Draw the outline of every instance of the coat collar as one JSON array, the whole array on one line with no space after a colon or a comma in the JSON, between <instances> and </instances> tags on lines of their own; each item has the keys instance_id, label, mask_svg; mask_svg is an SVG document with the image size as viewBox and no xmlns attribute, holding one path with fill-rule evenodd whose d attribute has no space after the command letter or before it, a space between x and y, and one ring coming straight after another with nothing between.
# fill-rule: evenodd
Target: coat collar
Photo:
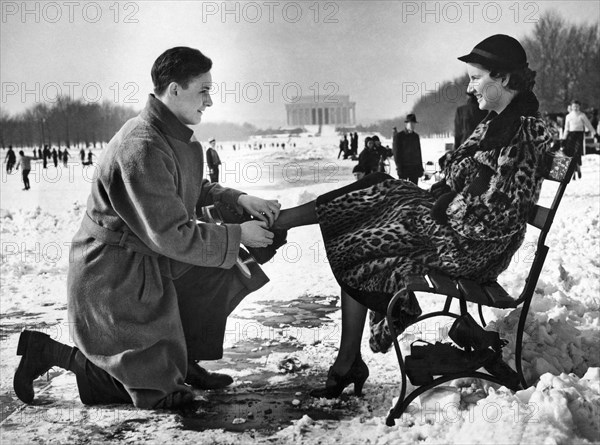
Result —
<instances>
[{"instance_id":1,"label":"coat collar","mask_svg":"<svg viewBox=\"0 0 600 445\"><path fill-rule=\"evenodd\" d=\"M516 95L508 106L499 114L491 111L485 119L488 123L488 127L479 145L479 150L485 151L498 149L509 144L521 125L521 117L535 117L539 116L539 102L533 92L524 92Z\"/></svg>"},{"instance_id":2,"label":"coat collar","mask_svg":"<svg viewBox=\"0 0 600 445\"><path fill-rule=\"evenodd\" d=\"M150 94L146 105L141 114L142 119L146 120L150 124L159 128L159 130L167 135L184 142L189 143L194 131L188 127L179 120L167 106L152 94Z\"/></svg>"}]
</instances>

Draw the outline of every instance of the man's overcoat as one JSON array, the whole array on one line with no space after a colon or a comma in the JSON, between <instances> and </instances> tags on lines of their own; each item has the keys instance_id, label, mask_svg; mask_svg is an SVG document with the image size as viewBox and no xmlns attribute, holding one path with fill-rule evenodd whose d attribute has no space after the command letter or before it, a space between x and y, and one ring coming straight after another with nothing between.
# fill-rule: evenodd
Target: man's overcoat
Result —
<instances>
[{"instance_id":1,"label":"man's overcoat","mask_svg":"<svg viewBox=\"0 0 600 445\"><path fill-rule=\"evenodd\" d=\"M203 149L193 138L193 131L182 123L163 103L151 95L145 108L139 116L128 121L109 143L98 164L83 222L72 243L68 281L68 311L75 343L89 360L122 382L137 407L151 408L169 393L192 390L184 384L188 357L184 331L206 328L203 323L223 322L228 314L248 293L261 287L269 280L258 267L253 269L252 279L245 279L234 266L240 249L241 227L236 224L198 224L195 217L201 207L221 201L239 209L237 201L242 192L209 183L203 177ZM182 318L196 322L193 326L183 326L174 280L185 274L197 278L206 276L211 285L197 287L197 305L188 306L199 312L197 318L188 314ZM223 332L205 341L215 343L213 349L217 359L222 353ZM222 274L227 290L224 295L222 282L215 287L214 274ZM225 309L216 312L211 309L214 304Z\"/></svg>"}]
</instances>

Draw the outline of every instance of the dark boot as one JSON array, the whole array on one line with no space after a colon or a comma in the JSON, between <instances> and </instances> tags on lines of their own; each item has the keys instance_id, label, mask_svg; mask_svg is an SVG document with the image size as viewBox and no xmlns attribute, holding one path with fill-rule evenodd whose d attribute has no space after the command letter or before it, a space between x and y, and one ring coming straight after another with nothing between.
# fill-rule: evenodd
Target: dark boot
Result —
<instances>
[{"instance_id":1,"label":"dark boot","mask_svg":"<svg viewBox=\"0 0 600 445\"><path fill-rule=\"evenodd\" d=\"M457 345L466 349L469 348L477 351L491 348L497 352L508 343L506 340L501 339L498 332L485 330L473 319L471 315L467 313L457 318L453 324L449 332L449 336Z\"/></svg>"},{"instance_id":2,"label":"dark boot","mask_svg":"<svg viewBox=\"0 0 600 445\"><path fill-rule=\"evenodd\" d=\"M16 394L19 399L28 404L32 402L34 397L33 381L54 366L60 367L64 369L69 369L71 359L76 350L73 348L55 341L45 334L39 332L24 330L21 334L17 349L17 355L23 356L14 375L13 386Z\"/></svg>"},{"instance_id":3,"label":"dark boot","mask_svg":"<svg viewBox=\"0 0 600 445\"><path fill-rule=\"evenodd\" d=\"M233 378L226 374L210 372L203 368L197 363L190 360L188 363L188 368L185 382L195 388L200 390L219 389L223 388L233 383Z\"/></svg>"}]
</instances>

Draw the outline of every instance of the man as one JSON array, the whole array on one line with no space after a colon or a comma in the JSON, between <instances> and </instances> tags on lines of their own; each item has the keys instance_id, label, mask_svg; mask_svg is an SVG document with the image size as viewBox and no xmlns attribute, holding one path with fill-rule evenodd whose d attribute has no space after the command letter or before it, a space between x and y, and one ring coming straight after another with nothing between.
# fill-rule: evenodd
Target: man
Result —
<instances>
[{"instance_id":1,"label":"man","mask_svg":"<svg viewBox=\"0 0 600 445\"><path fill-rule=\"evenodd\" d=\"M349 148L349 144L346 133L345 135L344 133L342 140L341 138L339 145L339 150L338 154L337 159L339 159L341 154L343 154L343 159L347 159L350 155Z\"/></svg>"},{"instance_id":2,"label":"man","mask_svg":"<svg viewBox=\"0 0 600 445\"><path fill-rule=\"evenodd\" d=\"M415 114L408 114L405 123L405 130L395 133L393 140L393 154L396 165L398 175L400 179L408 180L417 185L418 179L424 173L419 135L413 130L417 122Z\"/></svg>"},{"instance_id":3,"label":"man","mask_svg":"<svg viewBox=\"0 0 600 445\"><path fill-rule=\"evenodd\" d=\"M100 159L84 219L72 243L67 285L69 319L76 348L61 344L38 332L23 331L16 351L22 358L14 378L14 391L23 402L30 403L34 397L32 381L53 365L73 371L76 375L80 398L84 404L131 403L140 408L177 408L193 400L192 386L202 389L222 387L233 381L228 375L208 373L195 362L201 359L218 359L222 357L226 317L246 295L264 285L268 280L257 264L250 264L251 277L247 278L234 267L242 244L248 247L265 248L272 243L273 233L267 230L279 214L280 203L250 196L203 179L203 151L188 125L196 125L212 102L210 95L212 61L195 48L177 47L165 51L155 62L151 71L154 90L141 114L127 122L110 142ZM258 219L235 224L196 223L196 216L204 206L220 203L239 212L244 211Z\"/></svg>"},{"instance_id":4,"label":"man","mask_svg":"<svg viewBox=\"0 0 600 445\"><path fill-rule=\"evenodd\" d=\"M581 169L584 146L585 133L586 129L590 131L592 137L594 137L596 132L586 115L580 111L580 102L576 100L572 100L569 111L565 119L565 123L563 137L565 141L565 146L564 153L571 157L575 157L577 164L576 172L572 178L582 178Z\"/></svg>"},{"instance_id":5,"label":"man","mask_svg":"<svg viewBox=\"0 0 600 445\"><path fill-rule=\"evenodd\" d=\"M207 163L209 170L209 174L211 182L215 183L219 182L219 166L221 165L221 161L217 152L215 148L216 144L216 140L213 136L209 141L209 147L206 153L207 159Z\"/></svg>"},{"instance_id":6,"label":"man","mask_svg":"<svg viewBox=\"0 0 600 445\"><path fill-rule=\"evenodd\" d=\"M7 174L11 174L16 162L16 156L13 150L12 144L11 146L10 144L5 158L6 168L6 170Z\"/></svg>"}]
</instances>

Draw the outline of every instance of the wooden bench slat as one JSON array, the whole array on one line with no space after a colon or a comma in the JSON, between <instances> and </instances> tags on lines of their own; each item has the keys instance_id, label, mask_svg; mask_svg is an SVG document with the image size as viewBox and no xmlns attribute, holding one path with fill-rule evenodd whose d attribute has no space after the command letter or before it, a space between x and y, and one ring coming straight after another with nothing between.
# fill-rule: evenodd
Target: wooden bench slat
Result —
<instances>
[{"instance_id":1,"label":"wooden bench slat","mask_svg":"<svg viewBox=\"0 0 600 445\"><path fill-rule=\"evenodd\" d=\"M427 281L423 275L409 275L406 280L406 288L410 291L414 291L431 292L432 289Z\"/></svg>"},{"instance_id":2,"label":"wooden bench slat","mask_svg":"<svg viewBox=\"0 0 600 445\"><path fill-rule=\"evenodd\" d=\"M516 307L516 300L510 296L506 290L497 282L495 282L484 285L483 288L490 301L491 306L499 308L507 308Z\"/></svg>"},{"instance_id":3,"label":"wooden bench slat","mask_svg":"<svg viewBox=\"0 0 600 445\"><path fill-rule=\"evenodd\" d=\"M489 298L484 290L480 284L474 281L466 279L458 279L458 286L460 290L466 301L472 302L483 305L490 306L490 302Z\"/></svg>"},{"instance_id":4,"label":"wooden bench slat","mask_svg":"<svg viewBox=\"0 0 600 445\"><path fill-rule=\"evenodd\" d=\"M545 227L548 217L550 213L550 209L539 205L535 205L532 210L529 219L528 223L541 230Z\"/></svg>"},{"instance_id":5,"label":"wooden bench slat","mask_svg":"<svg viewBox=\"0 0 600 445\"><path fill-rule=\"evenodd\" d=\"M433 272L428 274L427 274L429 278L434 285L437 293L438 292L441 294L451 296L457 298L461 295L454 280L447 275L437 272Z\"/></svg>"}]
</instances>

